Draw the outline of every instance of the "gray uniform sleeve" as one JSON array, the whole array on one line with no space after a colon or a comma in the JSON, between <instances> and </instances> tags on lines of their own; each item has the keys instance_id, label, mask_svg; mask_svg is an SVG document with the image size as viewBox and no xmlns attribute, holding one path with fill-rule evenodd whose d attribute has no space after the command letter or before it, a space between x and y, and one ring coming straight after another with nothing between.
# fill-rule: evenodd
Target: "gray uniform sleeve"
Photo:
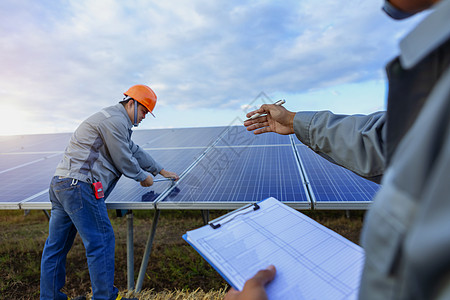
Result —
<instances>
[{"instance_id":1,"label":"gray uniform sleeve","mask_svg":"<svg viewBox=\"0 0 450 300\"><path fill-rule=\"evenodd\" d=\"M385 127L386 119L385 112L379 112L368 115L337 115L327 111L320 111L318 112L298 112L294 119L294 130L296 135L300 141L325 158L334 163L342 166L365 178L378 182L383 174L385 166L384 147Z\"/></svg>"},{"instance_id":2,"label":"gray uniform sleeve","mask_svg":"<svg viewBox=\"0 0 450 300\"><path fill-rule=\"evenodd\" d=\"M144 150L132 141L131 140L130 147L133 156L135 157L139 164L141 168L154 175L155 176L164 168L152 158L150 154L149 154Z\"/></svg>"},{"instance_id":3,"label":"gray uniform sleeve","mask_svg":"<svg viewBox=\"0 0 450 300\"><path fill-rule=\"evenodd\" d=\"M99 125L99 130L104 143L107 148L114 165L120 173L127 177L140 182L146 179L147 175L142 169L133 154L130 148L130 143L128 130L122 122L118 122L116 117L112 117L107 119Z\"/></svg>"}]
</instances>

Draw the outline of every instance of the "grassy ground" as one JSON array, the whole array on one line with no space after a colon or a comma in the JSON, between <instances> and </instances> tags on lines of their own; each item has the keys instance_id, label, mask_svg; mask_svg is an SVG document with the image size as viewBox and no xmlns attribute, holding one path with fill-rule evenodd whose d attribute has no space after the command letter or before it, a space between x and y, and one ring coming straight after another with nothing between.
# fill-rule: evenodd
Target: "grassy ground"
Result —
<instances>
[{"instance_id":1,"label":"grassy ground","mask_svg":"<svg viewBox=\"0 0 450 300\"><path fill-rule=\"evenodd\" d=\"M201 211L162 211L158 225L155 240L140 299L221 299L228 287L227 283L180 237L187 231L203 225ZM0 299L39 299L39 278L40 260L44 243L48 233L48 222L42 211L31 211L26 217L23 211L0 211L0 278ZM78 236L67 258L67 274L65 292L71 297L91 292L88 269L81 239ZM344 211L305 211L304 213L352 241L358 244L364 211L353 211L348 219ZM115 211L111 211L110 216L116 235L115 281L118 288L125 293L127 288L126 241L127 226L126 219L116 217ZM134 233L135 257L134 266L136 275L139 270L142 257L153 217L153 211L134 211ZM211 219L224 213L227 211L211 211Z\"/></svg>"}]
</instances>

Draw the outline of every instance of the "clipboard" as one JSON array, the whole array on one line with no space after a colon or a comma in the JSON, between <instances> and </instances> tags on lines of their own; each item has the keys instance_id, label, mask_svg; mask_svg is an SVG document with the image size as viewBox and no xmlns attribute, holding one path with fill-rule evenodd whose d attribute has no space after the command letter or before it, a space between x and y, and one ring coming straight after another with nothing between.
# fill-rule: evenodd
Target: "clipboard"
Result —
<instances>
[{"instance_id":1,"label":"clipboard","mask_svg":"<svg viewBox=\"0 0 450 300\"><path fill-rule=\"evenodd\" d=\"M197 229L188 231L183 237L231 286L238 290L242 289L246 281L259 271L272 263L277 269L277 273L273 281L266 286L266 291L270 299L286 300L291 299L357 299L360 279L364 261L364 252L362 248L308 217L273 198L269 198L257 203L250 204L222 216Z\"/></svg>"}]
</instances>

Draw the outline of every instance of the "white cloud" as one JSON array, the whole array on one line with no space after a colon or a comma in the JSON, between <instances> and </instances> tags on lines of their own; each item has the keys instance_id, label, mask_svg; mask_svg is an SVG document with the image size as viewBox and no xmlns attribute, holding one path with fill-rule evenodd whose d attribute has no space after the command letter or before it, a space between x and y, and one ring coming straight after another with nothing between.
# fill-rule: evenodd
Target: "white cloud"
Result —
<instances>
[{"instance_id":1,"label":"white cloud","mask_svg":"<svg viewBox=\"0 0 450 300\"><path fill-rule=\"evenodd\" d=\"M36 125L54 122L57 128L74 128L79 121L97 110L120 100L123 92L132 84L145 83L153 87L160 101L158 106L184 111L195 109L210 109L239 110L242 105L251 101L259 92L301 94L311 90L331 87L335 85L377 80L382 77L383 65L397 53L397 41L417 20L394 24L380 10L381 1L354 1L351 5L341 1L207 1L138 1L92 0L59 2L49 1L21 1L5 0L0 5L0 31L2 38L0 45L0 89L3 101L10 99L20 108L33 110Z\"/></svg>"}]
</instances>

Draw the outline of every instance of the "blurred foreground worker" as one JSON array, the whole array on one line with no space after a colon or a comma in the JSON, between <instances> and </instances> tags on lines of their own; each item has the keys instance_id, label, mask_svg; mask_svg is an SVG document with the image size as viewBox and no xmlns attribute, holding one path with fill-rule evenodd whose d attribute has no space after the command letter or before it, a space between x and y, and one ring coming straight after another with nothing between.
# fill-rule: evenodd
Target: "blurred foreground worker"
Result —
<instances>
[{"instance_id":1,"label":"blurred foreground worker","mask_svg":"<svg viewBox=\"0 0 450 300\"><path fill-rule=\"evenodd\" d=\"M388 15L396 19L404 18L431 7L433 11L400 42L400 55L386 66L389 83L387 111L364 115L336 115L326 111L293 113L280 106L264 105L259 109L249 113L247 118L259 112L267 115L243 122L247 129L255 133L274 132L281 134L295 134L302 142L327 159L375 182L382 180L382 187L376 196L365 220L362 235L362 244L365 250L366 258L359 294L359 299L450 299L450 70L450 0L435 1L425 0L391 0L382 7ZM232 290L229 299L250 299Z\"/></svg>"},{"instance_id":2,"label":"blurred foreground worker","mask_svg":"<svg viewBox=\"0 0 450 300\"><path fill-rule=\"evenodd\" d=\"M41 265L40 299L68 299L61 290L65 283L65 274L66 257L78 231L85 247L93 295L92 299L126 299L118 296L118 290L114 285L114 263L115 237L107 212L105 201L122 174L139 182L144 188L153 185L153 178L147 172L155 176L159 174L167 178L178 180L178 175L163 169L150 155L131 140L132 126L137 126L155 107L157 98L152 89L144 85L135 85L126 91L124 100L113 106L105 108L83 121L73 134L51 182L49 194L52 205L51 216L49 224L49 235L43 250Z\"/></svg>"}]
</instances>

